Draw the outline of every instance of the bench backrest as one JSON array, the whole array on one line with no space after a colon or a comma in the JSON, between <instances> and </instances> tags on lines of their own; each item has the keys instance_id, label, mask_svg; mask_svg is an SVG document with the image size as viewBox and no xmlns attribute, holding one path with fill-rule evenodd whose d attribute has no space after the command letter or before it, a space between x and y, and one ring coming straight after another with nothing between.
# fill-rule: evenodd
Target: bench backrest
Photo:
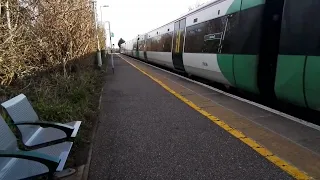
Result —
<instances>
[{"instance_id":1,"label":"bench backrest","mask_svg":"<svg viewBox=\"0 0 320 180\"><path fill-rule=\"evenodd\" d=\"M11 118L15 123L28 121L26 122L35 122L39 120L38 116L34 110L32 106L25 95L21 94L1 104L5 109ZM25 142L30 138L39 127L35 126L27 126L23 125L25 126L18 126L18 128L22 135L24 143Z\"/></svg>"},{"instance_id":2,"label":"bench backrest","mask_svg":"<svg viewBox=\"0 0 320 180\"><path fill-rule=\"evenodd\" d=\"M16 137L15 136L5 121L1 115L0 116L0 150L15 150L18 148L17 145ZM11 158L0 158L0 169L2 169L7 163Z\"/></svg>"}]
</instances>

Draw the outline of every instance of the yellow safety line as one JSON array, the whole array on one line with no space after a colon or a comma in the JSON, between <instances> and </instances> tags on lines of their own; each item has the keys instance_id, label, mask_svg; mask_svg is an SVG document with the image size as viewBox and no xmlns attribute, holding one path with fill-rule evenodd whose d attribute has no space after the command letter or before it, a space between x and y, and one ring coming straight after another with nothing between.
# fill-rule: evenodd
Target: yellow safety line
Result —
<instances>
[{"instance_id":1,"label":"yellow safety line","mask_svg":"<svg viewBox=\"0 0 320 180\"><path fill-rule=\"evenodd\" d=\"M205 116L213 122L231 134L235 137L243 142L249 146L254 150L273 163L292 176L297 179L302 180L312 179L312 178L302 171L286 162L272 153L272 152L260 145L252 139L248 137L246 137L243 133L238 130L233 128L221 120L209 113L199 107L192 102L187 99L170 88L162 82L156 78L155 78L144 71L138 67L121 57L121 58L141 72L156 82L160 85L165 89L182 101L187 104L191 107Z\"/></svg>"}]
</instances>

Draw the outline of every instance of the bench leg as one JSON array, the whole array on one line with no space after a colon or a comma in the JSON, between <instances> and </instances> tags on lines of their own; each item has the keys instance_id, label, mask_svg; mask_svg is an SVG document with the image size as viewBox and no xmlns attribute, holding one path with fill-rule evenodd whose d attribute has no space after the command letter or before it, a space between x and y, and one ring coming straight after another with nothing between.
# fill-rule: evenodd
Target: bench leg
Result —
<instances>
[{"instance_id":1,"label":"bench leg","mask_svg":"<svg viewBox=\"0 0 320 180\"><path fill-rule=\"evenodd\" d=\"M76 171L76 170L72 168L68 168L66 169L65 169L59 172L55 172L54 175L54 177L59 179L62 178L69 176L75 173Z\"/></svg>"}]
</instances>

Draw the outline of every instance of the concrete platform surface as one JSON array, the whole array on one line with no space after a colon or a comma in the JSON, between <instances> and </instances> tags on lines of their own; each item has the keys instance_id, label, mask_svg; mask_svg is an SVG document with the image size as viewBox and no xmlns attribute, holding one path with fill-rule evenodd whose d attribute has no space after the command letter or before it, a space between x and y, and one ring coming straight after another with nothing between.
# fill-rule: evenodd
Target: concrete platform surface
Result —
<instances>
[{"instance_id":1,"label":"concrete platform surface","mask_svg":"<svg viewBox=\"0 0 320 180\"><path fill-rule=\"evenodd\" d=\"M223 129L164 89L157 83L140 72L118 56L115 60L115 74L107 78L102 96L100 117L94 143L91 163L88 179L294 179L290 175L269 161L247 145ZM188 89L181 88L181 94L188 95ZM200 103L209 108L203 98Z\"/></svg>"}]
</instances>

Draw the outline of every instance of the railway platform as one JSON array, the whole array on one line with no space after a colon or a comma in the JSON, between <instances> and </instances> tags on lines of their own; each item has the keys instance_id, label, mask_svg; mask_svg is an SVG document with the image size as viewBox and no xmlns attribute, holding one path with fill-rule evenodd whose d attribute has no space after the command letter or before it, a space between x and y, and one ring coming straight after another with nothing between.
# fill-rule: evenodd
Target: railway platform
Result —
<instances>
[{"instance_id":1,"label":"railway platform","mask_svg":"<svg viewBox=\"0 0 320 180\"><path fill-rule=\"evenodd\" d=\"M102 93L100 117L92 151L88 179L228 179L320 179L320 132L318 127L273 110L186 79L123 55L118 55L114 58L115 68L115 75L108 76Z\"/></svg>"}]
</instances>

